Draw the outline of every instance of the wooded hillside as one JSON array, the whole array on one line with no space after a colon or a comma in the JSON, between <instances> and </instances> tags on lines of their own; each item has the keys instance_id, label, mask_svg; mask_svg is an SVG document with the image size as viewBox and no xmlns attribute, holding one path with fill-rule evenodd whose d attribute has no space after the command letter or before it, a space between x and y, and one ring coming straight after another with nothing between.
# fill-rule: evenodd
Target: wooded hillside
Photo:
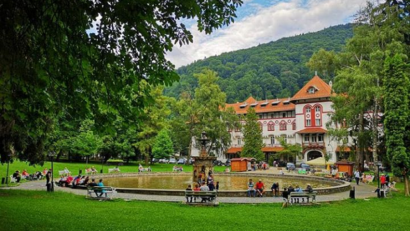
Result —
<instances>
[{"instance_id":1,"label":"wooded hillside","mask_svg":"<svg viewBox=\"0 0 410 231\"><path fill-rule=\"evenodd\" d=\"M197 80L193 76L194 73L199 73L203 68L208 68L217 72L221 78L218 83L220 87L227 95L227 103L242 101L251 96L257 99L284 97L288 97L293 95L298 90L312 77L314 73L310 72L306 65L313 53L322 48L329 51L341 51L347 40L353 36L352 24L346 24L327 28L318 32L303 34L296 36L280 39L276 41L250 48L222 54L197 61L189 65L181 67L177 71L181 78L181 80L172 86L165 89L165 95L178 98L181 92L186 91L192 91L198 85ZM328 82L330 79L323 78Z\"/></svg>"}]
</instances>

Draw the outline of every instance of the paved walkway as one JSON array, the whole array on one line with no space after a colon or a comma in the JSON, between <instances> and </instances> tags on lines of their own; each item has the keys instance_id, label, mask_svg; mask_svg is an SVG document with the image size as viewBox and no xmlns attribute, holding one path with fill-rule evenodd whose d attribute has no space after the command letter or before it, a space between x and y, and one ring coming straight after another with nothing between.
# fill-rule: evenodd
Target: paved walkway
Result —
<instances>
[{"instance_id":1,"label":"paved walkway","mask_svg":"<svg viewBox=\"0 0 410 231\"><path fill-rule=\"evenodd\" d=\"M117 193L114 198L121 198L127 200L161 201L176 202L180 202L185 200L184 196L173 196L151 195L136 194L126 193ZM237 197L218 197L218 202L223 203L257 204L260 203L279 203L283 202L282 197L267 197L259 198ZM363 199L367 198L376 197L375 187L364 184L356 185L352 183L355 188L355 194L357 199ZM45 183L44 179L39 181L32 181L20 184L19 186L14 187L2 188L5 189L12 189L35 190L46 190ZM326 195L317 195L317 202L324 202L344 200L349 198L349 191L344 192ZM65 188L56 186L54 191L62 191L76 194L81 195L86 195L86 191L81 189ZM248 173L265 174L279 173L273 168L265 171L246 172Z\"/></svg>"}]
</instances>

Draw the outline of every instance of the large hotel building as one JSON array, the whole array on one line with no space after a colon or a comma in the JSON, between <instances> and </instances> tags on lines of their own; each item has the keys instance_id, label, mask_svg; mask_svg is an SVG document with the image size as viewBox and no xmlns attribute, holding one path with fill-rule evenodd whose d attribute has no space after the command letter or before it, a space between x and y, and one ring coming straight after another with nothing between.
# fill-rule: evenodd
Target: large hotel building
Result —
<instances>
[{"instance_id":1,"label":"large hotel building","mask_svg":"<svg viewBox=\"0 0 410 231\"><path fill-rule=\"evenodd\" d=\"M331 139L327 132L326 125L330 120L330 116L334 111L332 107L332 102L330 98L332 94L332 85L325 82L318 76L314 76L311 80L292 97L288 98L273 99L257 101L252 96L243 102L225 105L228 107L232 107L238 115L245 115L249 107L253 107L259 117L259 123L262 129L263 142L266 146L261 149L265 154L266 161L272 155L283 149L277 138L283 137L287 143L293 144L298 143L303 147L302 158L297 158L296 162L305 162L309 160L324 156L325 152L331 154L331 161L336 162L338 160L336 153L340 151L337 142ZM230 130L232 140L231 147L226 150L226 153L217 158L223 160L238 157L244 144L242 131L239 129ZM193 148L192 156L198 156L198 149Z\"/></svg>"}]
</instances>

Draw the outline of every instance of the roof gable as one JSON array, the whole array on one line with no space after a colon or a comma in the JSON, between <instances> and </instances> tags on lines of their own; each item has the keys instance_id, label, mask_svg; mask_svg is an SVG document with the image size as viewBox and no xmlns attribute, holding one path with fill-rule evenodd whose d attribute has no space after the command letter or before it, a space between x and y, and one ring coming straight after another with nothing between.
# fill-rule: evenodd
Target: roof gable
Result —
<instances>
[{"instance_id":1,"label":"roof gable","mask_svg":"<svg viewBox=\"0 0 410 231\"><path fill-rule=\"evenodd\" d=\"M293 101L303 99L309 99L320 98L329 97L332 95L331 92L331 87L318 76L316 75L303 87L293 96L291 100Z\"/></svg>"}]
</instances>

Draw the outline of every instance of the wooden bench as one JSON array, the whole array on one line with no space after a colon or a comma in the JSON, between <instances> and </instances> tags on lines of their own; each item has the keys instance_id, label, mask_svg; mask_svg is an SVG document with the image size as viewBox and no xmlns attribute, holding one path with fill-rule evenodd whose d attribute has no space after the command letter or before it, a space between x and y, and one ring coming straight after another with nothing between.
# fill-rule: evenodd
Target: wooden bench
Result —
<instances>
[{"instance_id":1,"label":"wooden bench","mask_svg":"<svg viewBox=\"0 0 410 231\"><path fill-rule=\"evenodd\" d=\"M289 200L290 204L297 203L299 203L299 199L302 198L302 202L304 202L305 197L307 199L306 202L307 203L309 203L309 199L311 199L311 202L317 201L316 200L317 191L316 193L315 191L310 193L308 192L291 192L289 196Z\"/></svg>"},{"instance_id":2,"label":"wooden bench","mask_svg":"<svg viewBox=\"0 0 410 231\"><path fill-rule=\"evenodd\" d=\"M116 192L115 188L108 186L88 186L87 189L87 194L86 198L99 199L106 199L110 200ZM99 194L103 194L101 196L97 195ZM105 193L105 197L103 197L104 195Z\"/></svg>"},{"instance_id":3,"label":"wooden bench","mask_svg":"<svg viewBox=\"0 0 410 231\"><path fill-rule=\"evenodd\" d=\"M189 202L186 204L195 204L202 203L213 204L217 204L216 201L217 195L217 191L185 191L185 196ZM190 201L193 199L193 202ZM198 198L198 202L197 200Z\"/></svg>"}]
</instances>

